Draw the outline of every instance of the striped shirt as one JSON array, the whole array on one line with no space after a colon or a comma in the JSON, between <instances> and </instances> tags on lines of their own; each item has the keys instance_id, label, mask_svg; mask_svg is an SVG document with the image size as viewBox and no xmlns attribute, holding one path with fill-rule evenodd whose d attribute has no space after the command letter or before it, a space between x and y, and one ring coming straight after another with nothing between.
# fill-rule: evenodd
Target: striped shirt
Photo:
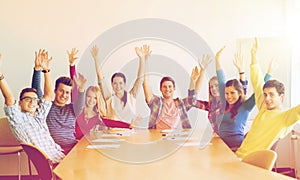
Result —
<instances>
[{"instance_id":1,"label":"striped shirt","mask_svg":"<svg viewBox=\"0 0 300 180\"><path fill-rule=\"evenodd\" d=\"M5 106L4 109L5 113L9 120L10 127L13 133L18 141L34 145L41 149L45 153L46 153L53 163L57 163L61 161L64 157L63 151L59 145L55 143L49 132L46 122L46 117L50 109L52 102L42 99L41 103L34 116L27 112L22 112L19 108L17 103L11 106Z\"/></svg>"},{"instance_id":2,"label":"striped shirt","mask_svg":"<svg viewBox=\"0 0 300 180\"><path fill-rule=\"evenodd\" d=\"M68 104L64 106L57 106L54 104L52 104L50 111L47 117L47 124L51 135L56 143L60 145L63 148L73 146L77 143L77 141L75 137L75 129L76 117L82 112L84 104L84 92L78 92L78 95L74 104Z\"/></svg>"}]
</instances>

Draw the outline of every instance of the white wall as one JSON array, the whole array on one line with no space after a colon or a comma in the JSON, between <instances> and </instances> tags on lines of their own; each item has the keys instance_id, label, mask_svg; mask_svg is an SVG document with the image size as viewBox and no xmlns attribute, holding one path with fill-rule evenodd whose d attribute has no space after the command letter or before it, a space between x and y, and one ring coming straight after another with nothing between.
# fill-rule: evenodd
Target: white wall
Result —
<instances>
[{"instance_id":1,"label":"white wall","mask_svg":"<svg viewBox=\"0 0 300 180\"><path fill-rule=\"evenodd\" d=\"M106 30L121 23L132 20L142 18L161 18L177 22L188 27L200 35L208 44L214 52L224 45L228 46L224 55L227 77L236 76L235 70L231 64L235 47L235 40L238 38L255 37L264 37L281 36L284 31L283 27L284 23L284 0L269 0L245 1L233 0L223 1L213 0L209 1L203 0L192 1L168 0L161 1L157 0L149 1L140 0L122 1L113 0L111 1L95 0L79 1L81 0L69 1L55 0L51 1L29 0L25 1L11 0L0 0L0 22L1 26L0 35L0 51L3 56L3 61L4 73L16 97L21 89L30 85L34 56L34 52L40 48L46 48L54 58L52 65L52 76L54 80L61 75L68 75L68 66L66 50L76 46L83 52L95 38ZM3 99L1 96L0 101L0 109L3 109ZM3 116L3 111L0 111L0 115Z\"/></svg>"},{"instance_id":2,"label":"white wall","mask_svg":"<svg viewBox=\"0 0 300 180\"><path fill-rule=\"evenodd\" d=\"M200 0L196 1L190 0L184 2L179 0L149 1L134 0L128 1L114 1L93 0L81 1L77 0L73 1L40 1L36 0L22 1L12 0L8 1L0 0L0 20L1 26L0 37L1 41L0 46L0 51L3 55L3 61L4 73L14 92L17 97L21 89L30 85L34 56L34 52L41 48L46 48L54 58L52 65L52 72L53 82L59 75L68 75L68 64L66 50L75 47L81 50L80 53L83 53L93 40L105 31L119 24L133 20L144 18L159 18L173 21L188 27L204 39L214 53L225 44L226 48L223 54L223 64L228 78L236 77L236 71L232 64L233 56L235 49L236 39L242 38L263 37L278 37L284 34L284 25L285 1L281 0L240 1L236 0L223 1L213 0L212 1ZM202 99L207 99L207 93L206 89L201 93ZM0 96L0 109L3 109L3 98ZM206 117L206 112L199 112L204 118ZM4 116L3 111L0 111L0 116ZM141 94L139 99L143 100L143 95ZM208 74L209 79L214 74ZM248 48L242 51L247 52ZM142 104L147 109L146 104Z\"/></svg>"}]
</instances>

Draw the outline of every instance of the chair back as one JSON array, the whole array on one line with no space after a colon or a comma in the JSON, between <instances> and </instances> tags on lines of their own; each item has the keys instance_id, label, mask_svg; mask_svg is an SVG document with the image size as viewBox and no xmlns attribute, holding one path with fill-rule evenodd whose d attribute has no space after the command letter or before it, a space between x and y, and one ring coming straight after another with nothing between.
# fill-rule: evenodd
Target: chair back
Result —
<instances>
[{"instance_id":1,"label":"chair back","mask_svg":"<svg viewBox=\"0 0 300 180\"><path fill-rule=\"evenodd\" d=\"M14 135L11 131L9 124L8 119L7 117L2 117L4 118L0 118L0 144L1 148L3 146L20 146L20 144L17 140Z\"/></svg>"},{"instance_id":2,"label":"chair back","mask_svg":"<svg viewBox=\"0 0 300 180\"><path fill-rule=\"evenodd\" d=\"M53 173L52 169L51 162L47 155L44 153L38 148L36 146L24 143L21 143L21 145L23 149L26 153L27 155L34 165L36 170L37 170L39 178L42 180L51 180L53 177Z\"/></svg>"},{"instance_id":3,"label":"chair back","mask_svg":"<svg viewBox=\"0 0 300 180\"><path fill-rule=\"evenodd\" d=\"M275 151L271 150L260 150L251 153L246 156L242 161L243 162L257 166L263 168L267 170L272 170L273 167L277 158L277 154Z\"/></svg>"}]
</instances>

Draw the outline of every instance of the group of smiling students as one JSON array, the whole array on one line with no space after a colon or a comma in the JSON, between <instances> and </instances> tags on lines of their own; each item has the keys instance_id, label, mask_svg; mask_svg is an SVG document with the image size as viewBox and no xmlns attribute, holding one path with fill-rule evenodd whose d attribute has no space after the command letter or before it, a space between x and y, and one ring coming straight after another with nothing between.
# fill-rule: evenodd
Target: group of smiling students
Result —
<instances>
[{"instance_id":1,"label":"group of smiling students","mask_svg":"<svg viewBox=\"0 0 300 180\"><path fill-rule=\"evenodd\" d=\"M196 92L199 92L205 71L212 60L209 56L205 55L199 65L192 69L187 98L174 98L175 82L170 76L163 77L160 82L160 89L162 96L154 95L149 80L148 63L151 52L148 45L134 48L139 60L139 65L137 77L130 91L125 91L126 79L125 74L118 72L111 76L112 94L105 82L101 67L99 63L99 49L95 46L91 48L91 54L95 65L98 81L98 86L89 86L85 91L86 78L81 74L76 72L75 66L78 50L73 48L68 54L70 67L70 77L62 76L55 81L54 100L52 100L52 91L50 65L52 59L45 50L39 50L36 54L34 70L31 88L26 88L21 91L18 105L3 74L1 54L0 55L0 88L5 100L5 105L4 109L12 131L19 141L35 145L45 152L53 163L59 163L83 135L89 133L92 128L100 127L100 130L105 129L104 118L126 122L132 127L138 126L140 119L136 111L136 97L143 86L145 99L150 111L148 129L187 129L191 127L187 112L193 107L208 111L208 118L215 133L220 136L227 145L241 158L254 151L264 149L270 149L275 142L289 133L291 128L300 118L300 105L282 112L281 107L284 95L284 85L276 80L270 80L273 63L270 63L268 73L263 77L256 59L256 53L258 45L256 38L251 51L252 59L250 68L252 85L254 93L249 98L245 99L248 83L245 76L242 58L236 54L234 63L239 72L240 80L233 79L226 82L224 73L220 63L220 56L224 48L218 51L215 55L217 76L213 77L209 80L209 101L196 100ZM253 122L251 129L245 137L244 129L250 112L256 104L259 111ZM41 71L44 75L44 93L41 88ZM71 103L68 102L71 97Z\"/></svg>"}]
</instances>

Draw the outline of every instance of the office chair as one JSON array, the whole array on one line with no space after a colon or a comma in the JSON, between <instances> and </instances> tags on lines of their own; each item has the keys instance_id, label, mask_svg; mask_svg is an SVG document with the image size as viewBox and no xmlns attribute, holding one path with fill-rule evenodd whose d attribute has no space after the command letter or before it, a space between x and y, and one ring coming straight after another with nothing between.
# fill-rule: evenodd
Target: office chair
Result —
<instances>
[{"instance_id":1,"label":"office chair","mask_svg":"<svg viewBox=\"0 0 300 180\"><path fill-rule=\"evenodd\" d=\"M242 161L243 162L254 165L255 166L263 168L267 170L272 170L272 169L277 158L277 154L275 151L269 150L259 150L254 152L253 152L247 155Z\"/></svg>"},{"instance_id":2,"label":"office chair","mask_svg":"<svg viewBox=\"0 0 300 180\"><path fill-rule=\"evenodd\" d=\"M22 147L15 137L12 133L9 126L8 120L5 116L4 118L0 118L0 155L4 155L17 154L18 158L18 179L21 180L21 152L23 151ZM31 171L30 172L31 174Z\"/></svg>"},{"instance_id":3,"label":"office chair","mask_svg":"<svg viewBox=\"0 0 300 180\"><path fill-rule=\"evenodd\" d=\"M276 149L280 140L281 139L278 140L274 143L270 149L270 150L275 151L276 151ZM274 167L274 172L278 172L277 166L277 162L275 160Z\"/></svg>"},{"instance_id":4,"label":"office chair","mask_svg":"<svg viewBox=\"0 0 300 180\"><path fill-rule=\"evenodd\" d=\"M35 169L37 170L39 178L42 180L48 180L57 179L56 175L53 173L52 168L52 164L48 156L37 147L33 145L24 143L20 143L23 149L26 153L29 158L34 165Z\"/></svg>"}]
</instances>

